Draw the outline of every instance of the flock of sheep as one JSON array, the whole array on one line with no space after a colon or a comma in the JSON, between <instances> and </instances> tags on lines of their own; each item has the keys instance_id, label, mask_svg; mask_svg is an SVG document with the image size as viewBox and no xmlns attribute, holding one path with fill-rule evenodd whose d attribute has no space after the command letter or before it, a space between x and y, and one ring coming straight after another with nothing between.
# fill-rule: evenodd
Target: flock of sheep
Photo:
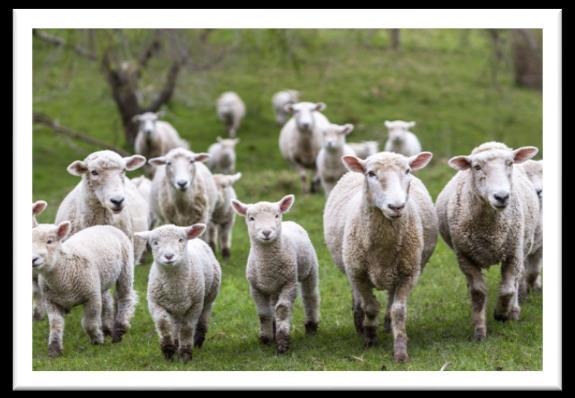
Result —
<instances>
[{"instance_id":1,"label":"flock of sheep","mask_svg":"<svg viewBox=\"0 0 575 398\"><path fill-rule=\"evenodd\" d=\"M235 213L244 217L251 242L246 274L260 323L259 340L265 344L275 343L278 353L288 352L293 305L300 287L304 306L306 334L317 333L320 316L319 273L316 251L305 229L293 221L282 221L283 214L293 206L296 197L288 194L276 202L243 203L237 199L233 186L242 176L236 172L235 138L246 109L238 94L228 91L217 100L217 110L230 138L219 138L206 152L195 153L170 124L159 119L162 114L144 113L133 118L139 127L134 156L123 157L107 149L71 163L66 170L82 179L60 204L54 224L38 224L35 217L47 207L43 200L33 203L33 252L34 320L42 320L47 313L50 328L48 354L55 357L63 353L64 315L77 305L84 305L82 325L93 344L103 344L106 334L118 343L129 328L138 298L134 290L134 269L148 246L154 259L149 275L147 296L149 312L155 324L164 357L191 360L193 347L201 347L206 335L212 306L219 292L222 274L215 252L218 247L224 260L230 256ZM470 291L475 340L485 339L487 290L481 269L501 263L501 286L494 316L498 321L515 320L520 316L520 300L532 289L541 289L542 231L542 161L529 160L539 151L534 146L512 149L501 143L487 142L474 149L470 155L452 157L448 164L458 171L434 202L422 181L412 174L427 166L433 154L423 151L415 134L409 131L416 123L400 121L384 122L390 133L383 152L378 152L377 142L345 143L354 126L333 124L321 113L327 105L300 101L297 90L285 90L274 95L272 101L277 123L282 125L278 144L282 156L298 170L304 192L323 190L327 198L324 211L324 239L335 264L347 277L351 286L354 325L367 347L376 343L380 305L372 290L387 290L388 298L383 330L392 331L395 361L407 361L406 302L436 245L438 232L454 251ZM143 167L146 175L130 179L124 173ZM309 185L307 171L313 172Z\"/></svg>"}]
</instances>

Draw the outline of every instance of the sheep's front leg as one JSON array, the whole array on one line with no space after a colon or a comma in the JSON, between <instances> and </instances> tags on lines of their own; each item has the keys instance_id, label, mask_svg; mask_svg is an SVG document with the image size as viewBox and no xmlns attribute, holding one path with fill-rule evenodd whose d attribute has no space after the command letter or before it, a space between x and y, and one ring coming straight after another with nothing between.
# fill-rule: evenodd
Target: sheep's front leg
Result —
<instances>
[{"instance_id":1,"label":"sheep's front leg","mask_svg":"<svg viewBox=\"0 0 575 398\"><path fill-rule=\"evenodd\" d=\"M541 290L541 281L540 277L542 260L542 247L536 251L532 253L527 257L525 274L526 272L526 282L528 290Z\"/></svg>"},{"instance_id":2,"label":"sheep's front leg","mask_svg":"<svg viewBox=\"0 0 575 398\"><path fill-rule=\"evenodd\" d=\"M388 332L392 330L391 312L391 308L394 301L395 292L395 288L393 288L387 291L387 298L388 298L385 317L384 320L384 326L383 326L385 331Z\"/></svg>"},{"instance_id":3,"label":"sheep's front leg","mask_svg":"<svg viewBox=\"0 0 575 398\"><path fill-rule=\"evenodd\" d=\"M317 268L312 268L309 276L301 282L302 298L305 314L305 330L306 334L314 334L317 332L320 316L319 312L320 302L320 298L318 284Z\"/></svg>"},{"instance_id":4,"label":"sheep's front leg","mask_svg":"<svg viewBox=\"0 0 575 398\"><path fill-rule=\"evenodd\" d=\"M233 223L229 222L218 226L218 233L217 233L222 254L223 259L228 259L231 254L231 238L232 224Z\"/></svg>"},{"instance_id":5,"label":"sheep's front leg","mask_svg":"<svg viewBox=\"0 0 575 398\"><path fill-rule=\"evenodd\" d=\"M499 321L518 320L520 315L520 308L518 302L518 298L520 278L523 273L523 259L518 256L514 256L503 262L501 268L501 282L500 291L497 304L495 309L494 318Z\"/></svg>"},{"instance_id":6,"label":"sheep's front leg","mask_svg":"<svg viewBox=\"0 0 575 398\"><path fill-rule=\"evenodd\" d=\"M317 170L314 170L314 171L311 182L310 191L312 193L316 193L320 191L321 183L321 179ZM328 193L327 191L326 194Z\"/></svg>"},{"instance_id":7,"label":"sheep's front leg","mask_svg":"<svg viewBox=\"0 0 575 398\"><path fill-rule=\"evenodd\" d=\"M104 343L104 338L102 330L102 298L100 294L97 294L90 298L84 305L84 315L81 322L83 328L90 338L91 344L100 345Z\"/></svg>"},{"instance_id":8,"label":"sheep's front leg","mask_svg":"<svg viewBox=\"0 0 575 398\"><path fill-rule=\"evenodd\" d=\"M289 350L290 340L290 333L291 319L293 304L297 295L297 286L295 282L293 284L285 285L279 295L275 308L276 329L275 334L277 350L278 354L283 354Z\"/></svg>"},{"instance_id":9,"label":"sheep's front leg","mask_svg":"<svg viewBox=\"0 0 575 398\"><path fill-rule=\"evenodd\" d=\"M59 306L48 301L45 301L48 318L50 332L49 333L48 353L49 357L56 357L62 355L63 349L63 337L65 321L64 320L64 310Z\"/></svg>"},{"instance_id":10,"label":"sheep's front leg","mask_svg":"<svg viewBox=\"0 0 575 398\"><path fill-rule=\"evenodd\" d=\"M198 320L195 332L194 341L194 347L201 348L205 339L205 336L208 330L209 319L211 314L212 302L208 303L205 303L204 307Z\"/></svg>"},{"instance_id":11,"label":"sheep's front leg","mask_svg":"<svg viewBox=\"0 0 575 398\"><path fill-rule=\"evenodd\" d=\"M204 235L206 243L208 243L214 254L215 256L216 252L217 227L212 221L208 221L210 222L207 222L207 230L205 234Z\"/></svg>"},{"instance_id":12,"label":"sheep's front leg","mask_svg":"<svg viewBox=\"0 0 575 398\"><path fill-rule=\"evenodd\" d=\"M361 300L359 293L356 288L352 286L352 310L355 328L357 332L362 337L364 333L363 328L363 322L365 315L365 313L362 307Z\"/></svg>"},{"instance_id":13,"label":"sheep's front leg","mask_svg":"<svg viewBox=\"0 0 575 398\"><path fill-rule=\"evenodd\" d=\"M480 341L486 337L486 319L485 315L487 300L487 289L482 272L480 267L474 264L463 255L458 255L458 259L459 265L467 280L467 283L471 298L472 310L472 315L474 326L474 339Z\"/></svg>"},{"instance_id":14,"label":"sheep's front leg","mask_svg":"<svg viewBox=\"0 0 575 398\"><path fill-rule=\"evenodd\" d=\"M274 339L273 322L273 315L269 297L261 292L255 287L250 285L250 292L255 303L257 313L259 318L260 326L259 339L261 343L268 344Z\"/></svg>"},{"instance_id":15,"label":"sheep's front leg","mask_svg":"<svg viewBox=\"0 0 575 398\"><path fill-rule=\"evenodd\" d=\"M102 326L103 332L105 336L111 336L113 331L114 317L115 313L114 308L114 304L112 296L110 290L108 290L102 293Z\"/></svg>"},{"instance_id":16,"label":"sheep's front leg","mask_svg":"<svg viewBox=\"0 0 575 398\"><path fill-rule=\"evenodd\" d=\"M195 333L202 310L203 300L200 300L195 303L185 316L180 325L179 332L179 340L178 355L183 362L187 362L192 359L192 348L193 346Z\"/></svg>"},{"instance_id":17,"label":"sheep's front leg","mask_svg":"<svg viewBox=\"0 0 575 398\"><path fill-rule=\"evenodd\" d=\"M298 172L300 179L302 188L302 192L305 194L309 194L310 192L307 182L307 172L305 168L299 164L296 163L295 166Z\"/></svg>"},{"instance_id":18,"label":"sheep's front leg","mask_svg":"<svg viewBox=\"0 0 575 398\"><path fill-rule=\"evenodd\" d=\"M174 337L173 333L175 328L174 322L170 314L162 307L152 301L148 301L149 309L152 317L155 324L156 330L160 339L160 347L164 356L167 360L171 360L177 349L177 347L174 343Z\"/></svg>"},{"instance_id":19,"label":"sheep's front leg","mask_svg":"<svg viewBox=\"0 0 575 398\"><path fill-rule=\"evenodd\" d=\"M377 319L380 308L380 304L373 293L372 286L361 276L352 276L353 283L361 299L361 305L365 314L362 327L365 347L370 347L377 344Z\"/></svg>"},{"instance_id":20,"label":"sheep's front leg","mask_svg":"<svg viewBox=\"0 0 575 398\"><path fill-rule=\"evenodd\" d=\"M390 310L391 324L394 340L394 360L397 362L405 362L408 360L407 345L406 322L406 314L407 300L413 284L412 279L408 279L396 288Z\"/></svg>"},{"instance_id":21,"label":"sheep's front leg","mask_svg":"<svg viewBox=\"0 0 575 398\"><path fill-rule=\"evenodd\" d=\"M38 321L43 320L46 314L46 310L45 306L46 306L43 294L38 282L37 275L33 280L33 299L34 303L33 312L33 320Z\"/></svg>"}]
</instances>

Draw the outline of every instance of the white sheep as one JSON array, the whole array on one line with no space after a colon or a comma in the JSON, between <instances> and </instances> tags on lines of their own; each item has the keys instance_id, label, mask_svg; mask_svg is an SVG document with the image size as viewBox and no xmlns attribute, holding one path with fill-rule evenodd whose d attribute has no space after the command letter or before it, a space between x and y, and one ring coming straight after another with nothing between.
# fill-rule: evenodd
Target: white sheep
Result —
<instances>
[{"instance_id":1,"label":"white sheep","mask_svg":"<svg viewBox=\"0 0 575 398\"><path fill-rule=\"evenodd\" d=\"M357 157L361 159L365 159L370 156L378 152L379 152L379 143L376 141L364 141L358 143L352 142L348 142L347 145L355 152Z\"/></svg>"},{"instance_id":2,"label":"white sheep","mask_svg":"<svg viewBox=\"0 0 575 398\"><path fill-rule=\"evenodd\" d=\"M395 121L385 121L385 125L388 129L388 138L385 144L384 151L399 153L409 157L421 152L421 145L416 135L408 130L416 125L415 121L408 122L397 120Z\"/></svg>"},{"instance_id":3,"label":"white sheep","mask_svg":"<svg viewBox=\"0 0 575 398\"><path fill-rule=\"evenodd\" d=\"M144 176L141 176L130 179L139 192L145 199L148 204L149 211L148 222L148 228L151 228L155 222L154 215L152 211L151 202L151 191L152 181L148 178Z\"/></svg>"},{"instance_id":4,"label":"white sheep","mask_svg":"<svg viewBox=\"0 0 575 398\"><path fill-rule=\"evenodd\" d=\"M181 147L189 150L189 144L184 140L180 136L176 130L170 123L159 119L164 113L145 112L132 118L133 122L138 124L138 132L134 144L134 149L135 153L140 154L148 158L156 157L164 155L172 149ZM145 167L144 170L147 176L153 177L154 167Z\"/></svg>"},{"instance_id":5,"label":"white sheep","mask_svg":"<svg viewBox=\"0 0 575 398\"><path fill-rule=\"evenodd\" d=\"M487 142L474 149L470 156L457 156L449 159L449 165L458 171L440 193L436 202L440 233L447 244L455 251L461 271L465 275L471 298L475 340L483 340L486 336L486 322L485 315L488 290L481 270L501 262L501 286L494 316L496 320L502 321L519 319L520 309L518 298L518 290L526 256L530 254L535 245L534 238L539 218L539 204L535 190L526 175L515 166L533 157L539 149L533 147L524 147L513 150L501 143Z\"/></svg>"},{"instance_id":6,"label":"white sheep","mask_svg":"<svg viewBox=\"0 0 575 398\"><path fill-rule=\"evenodd\" d=\"M84 316L82 320L82 326L90 338L92 344L104 344L104 335L112 335L112 342L119 342L130 326L130 321L134 313L137 296L133 288L134 252L132 242L120 229L107 225L96 225L77 232L67 239L71 229L71 222L65 221L56 225L48 224L41 224L32 229L32 266L39 275L39 282L44 298L50 329L48 351L50 357L60 356L63 351L64 315L78 305L84 305ZM111 294L110 289L115 286L115 300Z\"/></svg>"},{"instance_id":7,"label":"white sheep","mask_svg":"<svg viewBox=\"0 0 575 398\"><path fill-rule=\"evenodd\" d=\"M236 156L235 147L239 142L239 138L227 139L222 139L221 137L217 137L217 142L213 144L207 149L210 156L206 164L209 169L214 173L232 174L235 172L236 162Z\"/></svg>"},{"instance_id":8,"label":"white sheep","mask_svg":"<svg viewBox=\"0 0 575 398\"><path fill-rule=\"evenodd\" d=\"M165 225L150 231L137 233L137 236L146 239L153 251L154 261L150 270L148 282L148 307L160 339L161 349L166 359L172 359L176 351L184 363L192 359L192 346L201 347L207 332L212 306L219 292L221 281L221 268L212 251L206 243L196 238L205 230L205 224L197 224L187 227L180 227L172 225Z\"/></svg>"},{"instance_id":9,"label":"white sheep","mask_svg":"<svg viewBox=\"0 0 575 398\"><path fill-rule=\"evenodd\" d=\"M322 131L329 123L328 119L319 112L327 108L324 103L300 102L296 104L289 104L285 106L285 110L294 116L281 128L279 140L279 148L283 158L298 170L302 184L303 193L316 192L319 181L316 166L316 159L322 144ZM308 191L306 169L312 170L314 174L311 184L311 188Z\"/></svg>"},{"instance_id":10,"label":"white sheep","mask_svg":"<svg viewBox=\"0 0 575 398\"><path fill-rule=\"evenodd\" d=\"M355 152L346 143L346 135L352 132L354 127L351 123L341 126L335 124L331 124L323 129L323 143L316 160L316 166L324 192L327 197L337 182L348 170L342 162L341 158L348 155L355 156Z\"/></svg>"},{"instance_id":11,"label":"white sheep","mask_svg":"<svg viewBox=\"0 0 575 398\"><path fill-rule=\"evenodd\" d=\"M45 315L45 305L43 301L42 293L38 283L38 274L34 268L32 273L33 279L33 319L37 321L42 320ZM42 213L47 207L47 201L40 200L33 203L32 208L32 228L36 227L38 224L36 217Z\"/></svg>"},{"instance_id":12,"label":"white sheep","mask_svg":"<svg viewBox=\"0 0 575 398\"><path fill-rule=\"evenodd\" d=\"M277 124L282 125L286 122L290 115L290 113L285 110L285 106L289 104L294 104L300 101L300 95L299 91L295 90L288 89L286 90L280 91L274 94L272 98L272 104L274 111Z\"/></svg>"},{"instance_id":13,"label":"white sheep","mask_svg":"<svg viewBox=\"0 0 575 398\"><path fill-rule=\"evenodd\" d=\"M218 240L223 259L229 258L231 254L232 232L235 219L235 213L232 209L231 204L231 200L236 199L236 194L233 186L241 177L241 173L237 173L233 175L215 174L213 176L218 192L218 196L211 220L214 228L210 228L208 232L214 235L208 239L211 242Z\"/></svg>"},{"instance_id":14,"label":"white sheep","mask_svg":"<svg viewBox=\"0 0 575 398\"><path fill-rule=\"evenodd\" d=\"M174 224L180 226L185 226L200 223L208 225L208 233L212 227L210 223L217 200L217 189L212 175L208 168L202 163L210 157L208 153L196 153L177 147L161 157L150 159L149 163L158 167L152 182L151 197L152 210L158 225L167 224ZM208 241L215 253L215 242ZM209 234L205 234L201 237L207 241Z\"/></svg>"},{"instance_id":15,"label":"white sheep","mask_svg":"<svg viewBox=\"0 0 575 398\"><path fill-rule=\"evenodd\" d=\"M237 93L229 91L221 94L217 101L217 110L218 116L225 126L228 133L229 137L235 137L241 122L245 115L246 111L245 105Z\"/></svg>"},{"instance_id":16,"label":"white sheep","mask_svg":"<svg viewBox=\"0 0 575 398\"><path fill-rule=\"evenodd\" d=\"M433 155L429 152L424 152L408 158L400 154L381 152L362 160L353 156L344 156L343 160L351 172L341 178L327 199L324 212L324 238L333 260L340 270L346 274L352 286L353 309L354 321L357 332L363 336L365 345L369 347L377 342L376 328L380 305L372 290L387 290L388 298L384 329L393 332L395 362L408 361L406 325L406 309L408 297L425 265L433 252L437 239L437 219L432 200L424 184L411 173L425 167Z\"/></svg>"},{"instance_id":17,"label":"white sheep","mask_svg":"<svg viewBox=\"0 0 575 398\"><path fill-rule=\"evenodd\" d=\"M125 176L126 171L136 170L145 164L146 158L140 155L135 155L123 158L115 152L108 150L94 152L87 156L83 161L77 160L71 163L66 170L71 174L82 178L76 186L63 200L58 209L55 222L60 223L67 220L72 222L72 234L94 225L111 225L117 227L133 239L133 232L148 230L149 221L149 207L147 201L143 198L129 178ZM145 249L145 244L136 242L134 246L134 257L137 265L140 261L141 256Z\"/></svg>"},{"instance_id":18,"label":"white sheep","mask_svg":"<svg viewBox=\"0 0 575 398\"><path fill-rule=\"evenodd\" d=\"M260 323L259 340L264 344L268 344L275 339L277 350L280 354L288 351L290 340L290 328L293 306L300 283L305 313L305 334L314 334L317 330L319 322L319 305L320 301L319 290L318 260L314 247L306 231L298 224L290 221L282 222L282 215L291 208L295 199L294 195L287 195L278 202L260 202L248 205L236 200L232 200L232 206L237 213L245 217L251 244L247 266L246 275L250 285L250 292L255 303Z\"/></svg>"}]
</instances>

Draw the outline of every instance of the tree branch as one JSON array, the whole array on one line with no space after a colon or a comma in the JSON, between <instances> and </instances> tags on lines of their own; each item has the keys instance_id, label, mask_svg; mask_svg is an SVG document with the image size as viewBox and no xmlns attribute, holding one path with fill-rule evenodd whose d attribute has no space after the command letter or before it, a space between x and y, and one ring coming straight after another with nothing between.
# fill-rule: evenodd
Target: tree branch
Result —
<instances>
[{"instance_id":1,"label":"tree branch","mask_svg":"<svg viewBox=\"0 0 575 398\"><path fill-rule=\"evenodd\" d=\"M67 43L63 38L51 35L43 31L34 28L33 32L33 36L45 42L58 46L70 49L82 56L93 61L97 60L98 56L94 53L80 46Z\"/></svg>"},{"instance_id":2,"label":"tree branch","mask_svg":"<svg viewBox=\"0 0 575 398\"><path fill-rule=\"evenodd\" d=\"M157 112L161 106L170 100L172 96L175 89L177 78L181 69L181 64L179 60L173 61L173 63L168 72L168 74L163 88L153 101L150 106L146 108L146 111L151 112Z\"/></svg>"}]
</instances>

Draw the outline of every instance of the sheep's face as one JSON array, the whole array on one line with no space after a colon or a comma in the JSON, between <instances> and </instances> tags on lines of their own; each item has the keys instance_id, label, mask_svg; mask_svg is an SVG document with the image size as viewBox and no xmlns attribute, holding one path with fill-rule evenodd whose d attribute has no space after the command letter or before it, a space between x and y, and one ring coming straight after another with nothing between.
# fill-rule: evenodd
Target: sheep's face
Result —
<instances>
[{"instance_id":1,"label":"sheep's face","mask_svg":"<svg viewBox=\"0 0 575 398\"><path fill-rule=\"evenodd\" d=\"M315 126L315 119L314 115L316 111L317 112L323 111L327 106L323 103L300 102L296 104L288 104L283 107L288 113L292 114L295 120L297 128L300 133L307 134L311 134Z\"/></svg>"},{"instance_id":2,"label":"sheep's face","mask_svg":"<svg viewBox=\"0 0 575 398\"><path fill-rule=\"evenodd\" d=\"M353 129L353 125L349 124L342 126L331 124L323 130L323 146L326 150L330 151L334 151L340 149L345 145L346 141L346 137Z\"/></svg>"},{"instance_id":3,"label":"sheep's face","mask_svg":"<svg viewBox=\"0 0 575 398\"><path fill-rule=\"evenodd\" d=\"M531 182L539 198L540 202L542 201L543 177L543 161L541 160L536 161L530 160L524 163L523 168L527 176Z\"/></svg>"},{"instance_id":4,"label":"sheep's face","mask_svg":"<svg viewBox=\"0 0 575 398\"><path fill-rule=\"evenodd\" d=\"M245 217L249 235L252 240L260 243L267 244L274 242L281 236L281 226L283 213L287 212L291 207L295 199L294 195L287 195L278 202L259 202L255 204L248 205L236 200L231 201L233 209L241 216Z\"/></svg>"},{"instance_id":5,"label":"sheep's face","mask_svg":"<svg viewBox=\"0 0 575 398\"><path fill-rule=\"evenodd\" d=\"M532 157L537 153L538 149L534 147L524 147L514 150L502 147L492 149L475 151L469 156L457 156L449 160L449 165L458 170L468 170L467 172L471 174L473 188L477 195L490 205L494 210L504 210L510 202L513 186L513 165L524 162Z\"/></svg>"},{"instance_id":6,"label":"sheep's face","mask_svg":"<svg viewBox=\"0 0 575 398\"><path fill-rule=\"evenodd\" d=\"M57 225L47 224L41 224L32 229L32 266L34 271L39 272L48 272L58 265L62 241L66 239L71 229L71 222L65 221Z\"/></svg>"},{"instance_id":7,"label":"sheep's face","mask_svg":"<svg viewBox=\"0 0 575 398\"><path fill-rule=\"evenodd\" d=\"M222 161L230 163L235 156L235 146L239 143L239 139L235 138L231 139L223 139L219 136L217 140L220 145L220 156Z\"/></svg>"},{"instance_id":8,"label":"sheep's face","mask_svg":"<svg viewBox=\"0 0 575 398\"><path fill-rule=\"evenodd\" d=\"M138 123L138 127L139 133L144 134L147 139L152 139L156 131L157 122L159 119L160 113L147 112L140 115L137 115L133 118L134 122Z\"/></svg>"},{"instance_id":9,"label":"sheep's face","mask_svg":"<svg viewBox=\"0 0 575 398\"><path fill-rule=\"evenodd\" d=\"M428 164L432 157L431 152L423 152L409 158L402 155L389 152L383 152L370 156L365 161L353 156L344 156L342 159L350 171L361 173L365 176L365 192L367 203L370 207L378 208L388 219L392 220L402 216L408 200L412 171L420 170Z\"/></svg>"},{"instance_id":10,"label":"sheep's face","mask_svg":"<svg viewBox=\"0 0 575 398\"><path fill-rule=\"evenodd\" d=\"M176 148L167 153L165 156L154 158L149 160L149 163L155 166L159 166L164 165L166 175L174 189L183 192L187 191L193 184L196 174L197 167L196 162L201 162L207 160L210 154L202 153L197 154L181 148Z\"/></svg>"},{"instance_id":11,"label":"sheep's face","mask_svg":"<svg viewBox=\"0 0 575 398\"><path fill-rule=\"evenodd\" d=\"M36 216L40 214L45 210L47 206L47 202L41 200L33 203L32 208L33 215L32 220L32 228L36 227L38 224L36 220Z\"/></svg>"},{"instance_id":12,"label":"sheep's face","mask_svg":"<svg viewBox=\"0 0 575 398\"><path fill-rule=\"evenodd\" d=\"M225 189L231 186L241 178L241 173L237 173L233 175L217 174L213 174L213 178L215 183L217 187L220 191Z\"/></svg>"},{"instance_id":13,"label":"sheep's face","mask_svg":"<svg viewBox=\"0 0 575 398\"><path fill-rule=\"evenodd\" d=\"M82 176L90 192L94 194L100 203L102 207L107 208L116 214L120 213L126 206L125 183L127 179L125 172L137 169L143 166L146 161L145 157L139 155L135 155L123 158L113 151L101 151L90 154L83 162L78 160L69 165L67 170L71 175Z\"/></svg>"},{"instance_id":14,"label":"sheep's face","mask_svg":"<svg viewBox=\"0 0 575 398\"><path fill-rule=\"evenodd\" d=\"M169 224L159 227L151 231L138 232L133 235L140 239L146 239L152 250L155 263L162 266L176 266L184 263L183 260L187 258L187 241L199 236L205 231L206 227L204 224L197 224L187 227L181 227Z\"/></svg>"},{"instance_id":15,"label":"sheep's face","mask_svg":"<svg viewBox=\"0 0 575 398\"><path fill-rule=\"evenodd\" d=\"M394 121L385 121L385 126L387 127L389 140L396 145L400 145L404 143L406 139L407 133L410 128L414 127L416 123L412 121L413 122L407 122L399 120Z\"/></svg>"}]
</instances>

